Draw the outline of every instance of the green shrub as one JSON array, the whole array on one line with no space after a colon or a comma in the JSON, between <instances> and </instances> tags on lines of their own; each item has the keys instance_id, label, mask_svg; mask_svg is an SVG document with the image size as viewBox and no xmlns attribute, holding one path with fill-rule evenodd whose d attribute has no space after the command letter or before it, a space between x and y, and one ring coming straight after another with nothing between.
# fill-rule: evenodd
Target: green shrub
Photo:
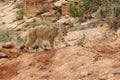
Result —
<instances>
[{"instance_id":1,"label":"green shrub","mask_svg":"<svg viewBox=\"0 0 120 80\"><path fill-rule=\"evenodd\" d=\"M98 11L99 15L100 15L102 20L104 20L107 24L108 22L108 24L111 30L112 29L116 31L120 26L120 4L119 6L120 2L119 0L113 1L115 0L105 0L106 2L105 4L103 0L102 3L102 7L101 5Z\"/></svg>"},{"instance_id":2,"label":"green shrub","mask_svg":"<svg viewBox=\"0 0 120 80\"><path fill-rule=\"evenodd\" d=\"M80 11L79 13L78 6L72 1L70 1L69 4L69 12L71 16L75 17L79 17L80 15Z\"/></svg>"},{"instance_id":3,"label":"green shrub","mask_svg":"<svg viewBox=\"0 0 120 80\"><path fill-rule=\"evenodd\" d=\"M98 6L100 1L96 0L80 0L76 3L75 4L74 0L71 0L69 3L69 14L70 12L71 16L76 17L86 17L89 15L86 15L91 13L96 12L99 7L100 6Z\"/></svg>"},{"instance_id":4,"label":"green shrub","mask_svg":"<svg viewBox=\"0 0 120 80\"><path fill-rule=\"evenodd\" d=\"M50 26L52 25L52 22L48 21L41 21L41 25Z\"/></svg>"},{"instance_id":5,"label":"green shrub","mask_svg":"<svg viewBox=\"0 0 120 80\"><path fill-rule=\"evenodd\" d=\"M57 0L51 0L54 2L59 1Z\"/></svg>"},{"instance_id":6,"label":"green shrub","mask_svg":"<svg viewBox=\"0 0 120 80\"><path fill-rule=\"evenodd\" d=\"M13 31L8 29L9 28L0 28L0 42L4 42L11 41L13 39L14 33Z\"/></svg>"},{"instance_id":7,"label":"green shrub","mask_svg":"<svg viewBox=\"0 0 120 80\"><path fill-rule=\"evenodd\" d=\"M104 22L108 23L108 24L110 28L110 29L117 30L120 26L120 0L78 0L77 4L76 2L75 4L74 0L71 0L69 3L69 11L71 15L71 16L76 17L78 17L84 19L84 18L87 19L92 18L91 14L95 13L96 11L99 15L99 19L101 20L104 20Z\"/></svg>"},{"instance_id":8,"label":"green shrub","mask_svg":"<svg viewBox=\"0 0 120 80\"><path fill-rule=\"evenodd\" d=\"M17 11L16 12L17 16L16 14L16 20L22 20L25 14L26 14L24 9L22 8L21 8Z\"/></svg>"},{"instance_id":9,"label":"green shrub","mask_svg":"<svg viewBox=\"0 0 120 80\"><path fill-rule=\"evenodd\" d=\"M41 22L36 20L35 20L29 24L34 27L36 26L40 26L41 24Z\"/></svg>"},{"instance_id":10,"label":"green shrub","mask_svg":"<svg viewBox=\"0 0 120 80\"><path fill-rule=\"evenodd\" d=\"M17 8L21 8L23 6L23 2L19 1L20 2L16 2L14 8L14 9Z\"/></svg>"},{"instance_id":11,"label":"green shrub","mask_svg":"<svg viewBox=\"0 0 120 80\"><path fill-rule=\"evenodd\" d=\"M51 26L53 24L49 21L37 21L32 24L35 26L41 26L39 25Z\"/></svg>"},{"instance_id":12,"label":"green shrub","mask_svg":"<svg viewBox=\"0 0 120 80\"><path fill-rule=\"evenodd\" d=\"M47 9L48 6L47 5L43 5L40 7L39 8L36 12L35 16L36 16L48 11L48 7Z\"/></svg>"},{"instance_id":13,"label":"green shrub","mask_svg":"<svg viewBox=\"0 0 120 80\"><path fill-rule=\"evenodd\" d=\"M51 20L52 19L47 18L46 19L41 21L39 20L34 19L33 22L30 23L30 25L34 27L43 25L48 26L54 25L53 24Z\"/></svg>"},{"instance_id":14,"label":"green shrub","mask_svg":"<svg viewBox=\"0 0 120 80\"><path fill-rule=\"evenodd\" d=\"M34 15L28 14L26 15L27 19L34 18Z\"/></svg>"}]
</instances>

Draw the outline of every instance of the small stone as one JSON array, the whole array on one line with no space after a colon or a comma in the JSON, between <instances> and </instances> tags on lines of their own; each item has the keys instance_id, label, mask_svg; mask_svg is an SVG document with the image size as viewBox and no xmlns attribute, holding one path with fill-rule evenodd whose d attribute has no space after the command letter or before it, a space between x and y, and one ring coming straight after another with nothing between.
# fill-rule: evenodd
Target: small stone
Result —
<instances>
[{"instance_id":1,"label":"small stone","mask_svg":"<svg viewBox=\"0 0 120 80\"><path fill-rule=\"evenodd\" d=\"M4 44L1 46L4 48L13 48L14 46L15 45L11 42L8 42Z\"/></svg>"}]
</instances>

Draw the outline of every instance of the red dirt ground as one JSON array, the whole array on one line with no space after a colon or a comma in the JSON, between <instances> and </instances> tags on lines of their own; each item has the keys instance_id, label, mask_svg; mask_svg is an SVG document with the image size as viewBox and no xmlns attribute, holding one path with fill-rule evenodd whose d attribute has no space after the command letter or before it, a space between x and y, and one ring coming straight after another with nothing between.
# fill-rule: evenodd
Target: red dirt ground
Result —
<instances>
[{"instance_id":1,"label":"red dirt ground","mask_svg":"<svg viewBox=\"0 0 120 80\"><path fill-rule=\"evenodd\" d=\"M86 30L86 33L88 30L89 34L85 37L92 37L89 39L93 39L94 42L90 42L85 41L84 45L74 45L67 47L60 48L55 51L50 51L52 50L46 51L37 52L29 53L25 53L15 48L9 49L3 49L5 48L0 49L0 52L2 52L7 54L11 57L7 59L5 58L0 59L0 80L119 80L120 78L120 56L119 58L120 52L120 43L119 34L118 37L115 41L108 41L108 37L107 40L102 41L103 40L101 36L103 32L100 30L104 30L103 29L95 28L97 29ZM66 39L70 39L74 40L72 36L74 35L74 38L77 37L76 33L82 33L80 32L70 32L66 38ZM89 31L95 31L98 33L94 34ZM99 42L95 41L94 40L96 40L96 37L100 40ZM74 42L75 41L71 41L70 44L73 44Z\"/></svg>"}]
</instances>

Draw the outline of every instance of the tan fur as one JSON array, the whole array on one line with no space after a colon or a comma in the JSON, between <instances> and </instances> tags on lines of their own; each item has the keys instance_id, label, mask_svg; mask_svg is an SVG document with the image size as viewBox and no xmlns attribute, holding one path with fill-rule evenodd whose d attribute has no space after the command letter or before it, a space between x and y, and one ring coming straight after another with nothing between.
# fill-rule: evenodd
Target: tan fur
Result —
<instances>
[{"instance_id":1,"label":"tan fur","mask_svg":"<svg viewBox=\"0 0 120 80\"><path fill-rule=\"evenodd\" d=\"M34 27L36 28L31 28L33 29L28 30L26 37L25 42L23 46L21 46L21 49L26 48L27 48L27 49L31 46L37 41L38 44L41 45L41 42L45 40L49 41L50 44L52 49L53 49L55 39L57 36L61 37L61 40L67 45L68 45L64 39L62 35L62 33L60 29L56 27Z\"/></svg>"}]
</instances>

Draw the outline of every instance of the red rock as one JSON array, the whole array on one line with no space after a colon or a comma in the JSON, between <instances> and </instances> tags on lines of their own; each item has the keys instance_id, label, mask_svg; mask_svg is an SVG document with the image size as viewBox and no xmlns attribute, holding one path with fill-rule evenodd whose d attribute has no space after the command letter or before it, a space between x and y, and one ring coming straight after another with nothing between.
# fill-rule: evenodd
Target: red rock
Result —
<instances>
[{"instance_id":1,"label":"red rock","mask_svg":"<svg viewBox=\"0 0 120 80\"><path fill-rule=\"evenodd\" d=\"M4 48L13 48L15 46L14 43L10 42L6 42L8 43L2 44L3 49Z\"/></svg>"}]
</instances>

